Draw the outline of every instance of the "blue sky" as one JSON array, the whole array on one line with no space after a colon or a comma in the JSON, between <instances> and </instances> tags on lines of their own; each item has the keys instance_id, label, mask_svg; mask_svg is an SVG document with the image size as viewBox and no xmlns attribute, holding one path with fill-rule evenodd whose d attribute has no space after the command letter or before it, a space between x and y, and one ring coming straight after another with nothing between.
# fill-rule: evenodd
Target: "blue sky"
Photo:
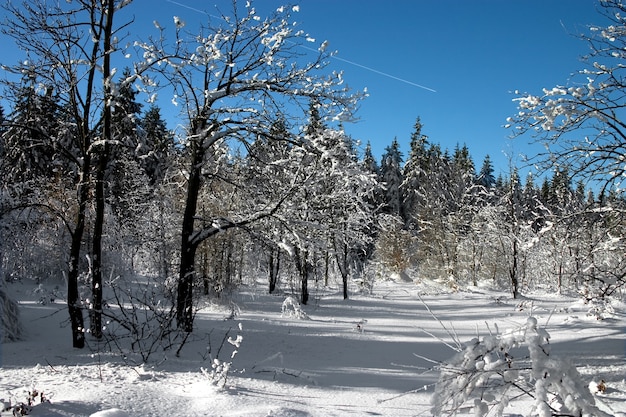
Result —
<instances>
[{"instance_id":1,"label":"blue sky","mask_svg":"<svg viewBox=\"0 0 626 417\"><path fill-rule=\"evenodd\" d=\"M458 144L467 144L478 168L488 153L498 168L508 172L509 158L517 165L523 164L517 154L536 152L536 148L526 146L528 140L507 138L511 132L503 128L507 117L517 112L512 91L539 93L542 88L567 83L571 73L583 68L579 57L588 52L588 45L573 35L587 31L588 24L603 22L596 0L442 0L360 1L302 0L299 17L303 26L320 38L327 38L339 57L431 89L435 92L340 61L335 64L344 69L346 81L356 89L368 88L370 96L362 105L359 114L361 122L345 128L354 137L372 143L377 155L397 136L406 157L411 133L417 116L421 117L424 132L431 140L451 150Z\"/></svg>"},{"instance_id":2,"label":"blue sky","mask_svg":"<svg viewBox=\"0 0 626 417\"><path fill-rule=\"evenodd\" d=\"M294 0L301 10L292 17L317 41L329 40L331 49L339 51L331 63L332 69L343 70L346 83L356 90L368 89L369 97L362 102L358 114L359 122L344 126L350 135L364 143L370 140L376 157L397 137L406 158L415 120L419 116L424 126L422 131L432 141L452 151L457 144L467 144L478 168L486 154L490 155L498 171L508 172L509 160L518 166L522 164L519 153L533 154L538 148L528 147L525 139L509 140L510 131L503 128L507 118L516 112L512 91L539 93L542 88L566 84L572 73L585 67L579 58L588 51L588 45L574 35L586 32L589 24L604 22L597 0ZM190 31L207 16L199 11L215 14L215 5L228 12L232 0L135 0L129 10L136 16L132 34L141 34L145 29L154 34L153 20L169 23L174 15L181 16ZM276 0L257 0L254 4L262 15L284 3ZM4 64L13 63L5 52L0 60Z\"/></svg>"}]
</instances>

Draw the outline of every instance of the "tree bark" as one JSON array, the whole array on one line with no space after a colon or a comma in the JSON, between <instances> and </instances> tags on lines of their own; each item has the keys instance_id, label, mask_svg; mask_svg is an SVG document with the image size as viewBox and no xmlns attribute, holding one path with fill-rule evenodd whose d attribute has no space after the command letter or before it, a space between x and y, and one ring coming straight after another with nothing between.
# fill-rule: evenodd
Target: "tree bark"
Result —
<instances>
[{"instance_id":1,"label":"tree bark","mask_svg":"<svg viewBox=\"0 0 626 417\"><path fill-rule=\"evenodd\" d=\"M296 266L298 270L300 276L301 286L301 304L306 305L308 302L309 297L308 284L309 267L307 258L309 253L305 250L295 249L296 262Z\"/></svg>"},{"instance_id":2,"label":"tree bark","mask_svg":"<svg viewBox=\"0 0 626 417\"><path fill-rule=\"evenodd\" d=\"M90 159L89 155L85 155L82 168L81 176L81 180L78 185L78 211L77 209L75 228L72 234L67 285L68 287L68 295L67 302L71 326L73 347L82 349L85 345L84 326L84 322L78 286L79 264L80 254L85 225L85 216L89 194L89 181Z\"/></svg>"},{"instance_id":3,"label":"tree bark","mask_svg":"<svg viewBox=\"0 0 626 417\"><path fill-rule=\"evenodd\" d=\"M182 228L181 239L180 264L177 297L177 322L178 328L186 332L193 332L193 286L195 278L195 257L198 244L192 240L194 229L194 221L197 210L197 205L201 183L201 168L204 157L204 152L201 144L195 143L192 146L192 159L191 168L187 185L187 193Z\"/></svg>"},{"instance_id":4,"label":"tree bark","mask_svg":"<svg viewBox=\"0 0 626 417\"><path fill-rule=\"evenodd\" d=\"M95 192L95 213L94 228L92 242L92 249L93 253L92 260L92 303L90 311L90 329L93 336L99 340L102 336L102 239L104 224L105 198L104 185L104 174L107 156L106 149L100 157L101 159L97 165Z\"/></svg>"},{"instance_id":5,"label":"tree bark","mask_svg":"<svg viewBox=\"0 0 626 417\"><path fill-rule=\"evenodd\" d=\"M96 166L95 201L95 215L92 245L93 254L92 265L92 304L90 313L91 321L90 326L92 335L99 340L102 336L102 302L103 296L102 273L102 240L105 218L105 172L108 164L109 154L109 143L112 139L111 88L111 63L110 54L112 47L111 41L113 22L113 17L115 10L114 0L107 0L106 9L106 19L104 27L104 48L105 52L103 60L104 96L104 102L102 130L103 148Z\"/></svg>"},{"instance_id":6,"label":"tree bark","mask_svg":"<svg viewBox=\"0 0 626 417\"><path fill-rule=\"evenodd\" d=\"M518 265L518 258L519 256L518 243L516 238L513 239L512 258L512 264L510 268L510 276L512 288L512 294L514 299L517 299L519 295L519 288Z\"/></svg>"},{"instance_id":7,"label":"tree bark","mask_svg":"<svg viewBox=\"0 0 626 417\"><path fill-rule=\"evenodd\" d=\"M280 253L279 249L270 248L269 260L268 264L269 272L269 293L273 294L276 289L276 286L278 281L278 277L280 265Z\"/></svg>"}]
</instances>

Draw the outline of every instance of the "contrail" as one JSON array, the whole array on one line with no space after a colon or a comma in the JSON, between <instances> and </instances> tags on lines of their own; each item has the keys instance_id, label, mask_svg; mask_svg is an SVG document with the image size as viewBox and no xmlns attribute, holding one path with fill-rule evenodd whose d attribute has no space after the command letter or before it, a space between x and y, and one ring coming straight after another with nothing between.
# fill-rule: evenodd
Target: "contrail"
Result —
<instances>
[{"instance_id":1,"label":"contrail","mask_svg":"<svg viewBox=\"0 0 626 417\"><path fill-rule=\"evenodd\" d=\"M395 76L375 69L364 65L335 56L332 56L332 58L364 69L383 76L405 83L412 86L417 87L434 93L438 92L436 90L401 78Z\"/></svg>"},{"instance_id":2,"label":"contrail","mask_svg":"<svg viewBox=\"0 0 626 417\"><path fill-rule=\"evenodd\" d=\"M209 15L206 12L181 3L173 0L165 0L168 2L182 7L199 13L202 14Z\"/></svg>"},{"instance_id":3,"label":"contrail","mask_svg":"<svg viewBox=\"0 0 626 417\"><path fill-rule=\"evenodd\" d=\"M331 58L366 70L383 76L418 88L426 90L434 93L438 92L436 90L423 85L419 84L413 82L393 75L388 73L383 72L374 68L363 65L353 61L351 61L331 54ZM197 9L174 0L165 0L168 2L179 6L196 12L202 14L210 16L207 12ZM303 48L317 53L317 50L312 48L307 47L303 45L299 45Z\"/></svg>"},{"instance_id":4,"label":"contrail","mask_svg":"<svg viewBox=\"0 0 626 417\"><path fill-rule=\"evenodd\" d=\"M437 91L431 88L415 83L375 69L337 56L331 55L330 57L337 60L359 67L366 70L389 78L408 84L412 86L436 93ZM314 52L318 52L316 49L307 47L303 45L299 45L303 48Z\"/></svg>"}]
</instances>

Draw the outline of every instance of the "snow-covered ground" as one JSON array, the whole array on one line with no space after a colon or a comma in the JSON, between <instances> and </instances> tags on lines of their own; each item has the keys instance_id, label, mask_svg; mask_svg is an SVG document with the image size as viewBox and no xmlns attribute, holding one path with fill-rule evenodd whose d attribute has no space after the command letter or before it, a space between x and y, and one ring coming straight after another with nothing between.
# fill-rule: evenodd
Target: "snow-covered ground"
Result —
<instances>
[{"instance_id":1,"label":"snow-covered ground","mask_svg":"<svg viewBox=\"0 0 626 417\"><path fill-rule=\"evenodd\" d=\"M586 315L589 307L574 298L551 295L530 296L522 301L484 289L468 292L440 293L437 287L403 283L379 282L371 295L355 295L344 301L338 291L319 290L299 317L282 312L285 296L266 296L264 286L245 288L235 296L238 313L234 319L228 319L231 309L209 304L196 316L196 330L176 358L174 352L154 356L154 362L131 367L116 355L98 349L95 341L89 340L90 349L76 350L72 349L66 311L62 301L41 305L32 287L21 284L7 284L6 289L19 300L26 333L23 341L6 343L1 347L0 396L7 403L24 402L30 391L42 392L49 401L41 404L38 397L30 416L272 416L276 417L317 416L430 416L431 399L438 373L432 370L434 363L448 359L456 353L445 343L451 343L454 335L463 342L498 329L502 331L523 325L531 314L551 334L552 353L572 362L587 382L605 380L606 392L595 394L599 407L611 415L626 413L626 320L623 303L615 303L613 313L602 320ZM212 384L207 374L211 367L207 352L209 348L214 355L222 347L219 357L228 362L235 346L224 341L228 336L234 341L241 334L240 345L224 388ZM530 398L522 398L505 409L505 416L529 415L531 404Z\"/></svg>"}]
</instances>

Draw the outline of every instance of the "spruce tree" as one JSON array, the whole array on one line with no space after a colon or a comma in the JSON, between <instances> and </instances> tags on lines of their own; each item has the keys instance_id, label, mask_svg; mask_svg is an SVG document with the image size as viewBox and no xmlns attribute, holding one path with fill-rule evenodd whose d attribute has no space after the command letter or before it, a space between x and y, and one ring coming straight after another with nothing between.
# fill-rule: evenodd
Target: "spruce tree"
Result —
<instances>
[{"instance_id":1,"label":"spruce tree","mask_svg":"<svg viewBox=\"0 0 626 417\"><path fill-rule=\"evenodd\" d=\"M139 215L145 211L144 203L148 201L148 195L146 185L148 181L140 165L143 154L140 138L140 123L139 116L142 105L136 101L137 92L129 82L131 78L130 69L125 69L120 80L115 89L111 118L111 141L106 152L99 156L107 159L105 173L109 196L108 200L119 220L129 226L135 224Z\"/></svg>"},{"instance_id":2,"label":"spruce tree","mask_svg":"<svg viewBox=\"0 0 626 417\"><path fill-rule=\"evenodd\" d=\"M365 148L361 164L365 172L377 175L381 174L380 173L380 169L376 160L372 152L371 143L368 141Z\"/></svg>"},{"instance_id":3,"label":"spruce tree","mask_svg":"<svg viewBox=\"0 0 626 417\"><path fill-rule=\"evenodd\" d=\"M52 87L40 92L33 80L26 76L17 90L15 98L16 102L10 125L3 134L3 143L5 154L2 163L4 167L3 174L17 182L31 181L36 178L48 180L52 178L56 164L54 162L59 156L59 149L55 145L60 129L59 121L61 118L59 100Z\"/></svg>"},{"instance_id":4,"label":"spruce tree","mask_svg":"<svg viewBox=\"0 0 626 417\"><path fill-rule=\"evenodd\" d=\"M403 181L402 170L402 166L403 158L397 138L394 138L392 144L386 148L385 153L382 157L381 164L381 180L385 188L384 195L384 204L383 211L389 214L402 215L402 201L400 191L400 187Z\"/></svg>"},{"instance_id":5,"label":"spruce tree","mask_svg":"<svg viewBox=\"0 0 626 417\"><path fill-rule=\"evenodd\" d=\"M401 194L403 210L402 214L405 221L411 228L416 222L415 217L421 200L420 195L424 196L422 188L426 179L428 161L426 145L428 144L428 140L427 136L422 134L422 124L419 116L415 123L413 132L411 136L409 156L403 170L403 181L401 187Z\"/></svg>"},{"instance_id":6,"label":"spruce tree","mask_svg":"<svg viewBox=\"0 0 626 417\"><path fill-rule=\"evenodd\" d=\"M174 137L172 133L167 129L166 122L162 119L160 106L152 105L145 113L139 122L142 131L140 136L142 149L139 154L145 172L149 179L150 185L154 185L163 180L166 171L169 164L169 158L175 149Z\"/></svg>"},{"instance_id":7,"label":"spruce tree","mask_svg":"<svg viewBox=\"0 0 626 417\"><path fill-rule=\"evenodd\" d=\"M494 175L494 170L490 155L487 154L484 159L480 170L478 174L477 181L478 184L486 188L486 189L490 189L495 186L496 182Z\"/></svg>"}]
</instances>

